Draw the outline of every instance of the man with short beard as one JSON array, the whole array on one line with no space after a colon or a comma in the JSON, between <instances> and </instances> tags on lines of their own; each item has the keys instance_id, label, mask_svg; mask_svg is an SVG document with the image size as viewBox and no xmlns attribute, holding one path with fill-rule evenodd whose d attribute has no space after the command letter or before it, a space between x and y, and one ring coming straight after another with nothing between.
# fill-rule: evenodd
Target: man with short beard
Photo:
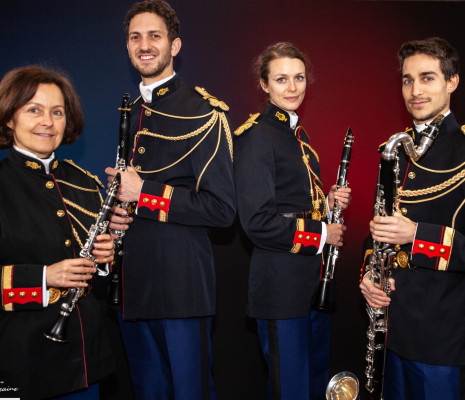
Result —
<instances>
[{"instance_id":1,"label":"man with short beard","mask_svg":"<svg viewBox=\"0 0 465 400\"><path fill-rule=\"evenodd\" d=\"M392 216L375 216L370 223L371 237L378 242L391 244L398 254L393 264L391 285L392 293L391 298L371 283L369 271L364 277L360 287L369 305L377 308L389 305L389 313L384 388L385 400L420 399L460 400L460 368L465 365L465 318L464 314L465 294L465 201L465 126L458 125L450 109L450 97L459 84L459 57L457 51L444 39L431 38L404 43L399 51L403 96L408 112L412 115L414 124L408 131L417 147L422 137L421 133L433 119L442 114L445 118L431 146L417 162L407 156L402 146L399 147L400 165L399 211Z\"/></svg>"},{"instance_id":2,"label":"man with short beard","mask_svg":"<svg viewBox=\"0 0 465 400\"><path fill-rule=\"evenodd\" d=\"M162 0L150 0L134 4L127 14L125 24L128 54L134 67L141 74L140 97L131 104L131 138L130 143L134 143L127 172L121 172L122 183L117 200L136 204L135 214L130 216L120 208L116 209L111 222L111 229L127 229L124 240L123 273L123 312L120 316L120 323L126 347L136 399L157 399L196 400L217 399L211 376L211 348L210 335L215 307L215 275L210 237L210 227L228 227L235 217L235 200L232 164L232 143L226 104L210 95L202 88L189 88L174 70L173 59L180 52L179 22L173 9ZM117 171L107 167L108 180L112 180Z\"/></svg>"}]
</instances>

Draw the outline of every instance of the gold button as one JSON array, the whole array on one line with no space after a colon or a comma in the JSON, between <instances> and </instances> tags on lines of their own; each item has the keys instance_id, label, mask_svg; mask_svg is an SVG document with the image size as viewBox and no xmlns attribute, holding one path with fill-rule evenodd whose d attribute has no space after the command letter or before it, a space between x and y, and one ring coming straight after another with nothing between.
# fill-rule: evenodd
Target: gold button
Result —
<instances>
[{"instance_id":1,"label":"gold button","mask_svg":"<svg viewBox=\"0 0 465 400\"><path fill-rule=\"evenodd\" d=\"M318 239L318 237L314 237L313 241L314 239L315 243Z\"/></svg>"},{"instance_id":2,"label":"gold button","mask_svg":"<svg viewBox=\"0 0 465 400\"><path fill-rule=\"evenodd\" d=\"M9 298L14 298L14 292L9 292L8 295Z\"/></svg>"},{"instance_id":3,"label":"gold button","mask_svg":"<svg viewBox=\"0 0 465 400\"><path fill-rule=\"evenodd\" d=\"M145 148L143 147L139 147L138 150L139 155L140 154L144 154L145 152Z\"/></svg>"},{"instance_id":4,"label":"gold button","mask_svg":"<svg viewBox=\"0 0 465 400\"><path fill-rule=\"evenodd\" d=\"M70 247L72 242L71 241L70 239L66 239L65 241L65 245L66 247Z\"/></svg>"},{"instance_id":5,"label":"gold button","mask_svg":"<svg viewBox=\"0 0 465 400\"><path fill-rule=\"evenodd\" d=\"M37 298L38 293L34 291L31 293L31 297L35 298L36 296Z\"/></svg>"},{"instance_id":6,"label":"gold button","mask_svg":"<svg viewBox=\"0 0 465 400\"><path fill-rule=\"evenodd\" d=\"M64 210L58 210L57 212L57 216L60 217L64 217L65 215L65 214Z\"/></svg>"},{"instance_id":7,"label":"gold button","mask_svg":"<svg viewBox=\"0 0 465 400\"><path fill-rule=\"evenodd\" d=\"M148 203L149 201L150 200L146 197L143 198L143 203Z\"/></svg>"},{"instance_id":8,"label":"gold button","mask_svg":"<svg viewBox=\"0 0 465 400\"><path fill-rule=\"evenodd\" d=\"M413 179L416 177L415 171L414 173L413 171L408 173L408 178Z\"/></svg>"},{"instance_id":9,"label":"gold button","mask_svg":"<svg viewBox=\"0 0 465 400\"><path fill-rule=\"evenodd\" d=\"M424 248L424 244L420 244L418 245L419 249L423 249Z\"/></svg>"},{"instance_id":10,"label":"gold button","mask_svg":"<svg viewBox=\"0 0 465 400\"><path fill-rule=\"evenodd\" d=\"M302 239L303 237L302 233L301 235L300 233L298 236L299 239Z\"/></svg>"},{"instance_id":11,"label":"gold button","mask_svg":"<svg viewBox=\"0 0 465 400\"><path fill-rule=\"evenodd\" d=\"M156 199L152 199L151 202L152 205L156 205L157 201Z\"/></svg>"},{"instance_id":12,"label":"gold button","mask_svg":"<svg viewBox=\"0 0 465 400\"><path fill-rule=\"evenodd\" d=\"M161 207L164 207L165 206L165 202L163 201L161 201L160 204Z\"/></svg>"},{"instance_id":13,"label":"gold button","mask_svg":"<svg viewBox=\"0 0 465 400\"><path fill-rule=\"evenodd\" d=\"M310 236L306 236L306 238L305 238L307 241L310 240Z\"/></svg>"},{"instance_id":14,"label":"gold button","mask_svg":"<svg viewBox=\"0 0 465 400\"><path fill-rule=\"evenodd\" d=\"M146 109L145 111L145 115L147 116L151 116L151 111Z\"/></svg>"},{"instance_id":15,"label":"gold button","mask_svg":"<svg viewBox=\"0 0 465 400\"><path fill-rule=\"evenodd\" d=\"M54 186L54 182L52 181L47 181L45 185L47 189L52 189Z\"/></svg>"},{"instance_id":16,"label":"gold button","mask_svg":"<svg viewBox=\"0 0 465 400\"><path fill-rule=\"evenodd\" d=\"M445 249L443 248L442 248L439 250L440 254L444 254L445 253Z\"/></svg>"},{"instance_id":17,"label":"gold button","mask_svg":"<svg viewBox=\"0 0 465 400\"><path fill-rule=\"evenodd\" d=\"M434 246L430 246L429 249L431 252L435 250L435 247Z\"/></svg>"},{"instance_id":18,"label":"gold button","mask_svg":"<svg viewBox=\"0 0 465 400\"><path fill-rule=\"evenodd\" d=\"M402 215L406 215L407 213L407 209L403 207L402 209L401 207L401 211Z\"/></svg>"},{"instance_id":19,"label":"gold button","mask_svg":"<svg viewBox=\"0 0 465 400\"><path fill-rule=\"evenodd\" d=\"M23 298L27 295L26 294L24 291L21 291L19 294L20 297Z\"/></svg>"},{"instance_id":20,"label":"gold button","mask_svg":"<svg viewBox=\"0 0 465 400\"><path fill-rule=\"evenodd\" d=\"M395 260L393 263L393 267L396 268L398 267L398 264Z\"/></svg>"},{"instance_id":21,"label":"gold button","mask_svg":"<svg viewBox=\"0 0 465 400\"><path fill-rule=\"evenodd\" d=\"M141 167L138 165L136 167L135 165L135 169L138 171L141 171Z\"/></svg>"}]
</instances>

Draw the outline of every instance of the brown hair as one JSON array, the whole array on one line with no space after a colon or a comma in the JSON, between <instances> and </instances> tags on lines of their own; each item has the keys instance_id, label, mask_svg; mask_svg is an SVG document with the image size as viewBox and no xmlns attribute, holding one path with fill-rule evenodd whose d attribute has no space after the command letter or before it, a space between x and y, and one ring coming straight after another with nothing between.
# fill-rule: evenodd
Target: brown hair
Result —
<instances>
[{"instance_id":1,"label":"brown hair","mask_svg":"<svg viewBox=\"0 0 465 400\"><path fill-rule=\"evenodd\" d=\"M401 76L403 73L403 66L406 58L417 54L424 54L435 58L440 61L440 67L447 81L453 76L459 73L460 68L459 61L459 55L456 49L450 45L450 43L444 39L437 37L433 37L422 40L417 40L406 42L402 45L398 52L398 58L399 56Z\"/></svg>"},{"instance_id":2,"label":"brown hair","mask_svg":"<svg viewBox=\"0 0 465 400\"><path fill-rule=\"evenodd\" d=\"M171 44L175 38L179 38L180 26L179 21L175 12L168 3L162 0L146 0L146 1L135 3L126 14L124 25L126 40L129 38L129 28L131 20L138 14L147 13L153 13L161 17L165 22L168 32L168 39Z\"/></svg>"},{"instance_id":3,"label":"brown hair","mask_svg":"<svg viewBox=\"0 0 465 400\"><path fill-rule=\"evenodd\" d=\"M258 80L262 79L268 85L269 66L271 61L281 58L289 58L293 59L295 58L301 60L305 66L307 82L310 83L313 81L313 77L309 71L310 67L310 63L306 55L301 52L296 46L288 42L278 42L266 48L256 59L254 63L254 68L255 74Z\"/></svg>"},{"instance_id":4,"label":"brown hair","mask_svg":"<svg viewBox=\"0 0 465 400\"><path fill-rule=\"evenodd\" d=\"M66 125L62 142L61 144L71 144L78 138L82 131L84 124L81 106L78 96L68 78L62 73L54 70L46 69L38 65L21 67L10 71L5 75L0 83L0 149L5 149L13 146L13 130L6 125L12 120L16 111L29 102L35 95L40 84L55 84L61 91L64 97L66 121Z\"/></svg>"}]
</instances>

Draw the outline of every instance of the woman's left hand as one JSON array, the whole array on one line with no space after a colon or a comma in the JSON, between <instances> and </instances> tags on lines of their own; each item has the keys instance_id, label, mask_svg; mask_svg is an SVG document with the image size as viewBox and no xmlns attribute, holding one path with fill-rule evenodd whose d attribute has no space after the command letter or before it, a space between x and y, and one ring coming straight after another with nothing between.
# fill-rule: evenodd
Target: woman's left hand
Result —
<instances>
[{"instance_id":1,"label":"woman's left hand","mask_svg":"<svg viewBox=\"0 0 465 400\"><path fill-rule=\"evenodd\" d=\"M345 187L337 188L337 185L333 185L330 189L328 196L328 202L330 210L333 210L334 206L334 202L336 198L338 202L338 203L344 211L349 205L351 200L351 188Z\"/></svg>"},{"instance_id":2,"label":"woman's left hand","mask_svg":"<svg viewBox=\"0 0 465 400\"><path fill-rule=\"evenodd\" d=\"M113 261L114 257L114 251L115 245L113 240L110 234L101 234L96 237L96 243L94 244L94 248L92 252L93 256L96 258L96 262L100 264L108 263Z\"/></svg>"}]
</instances>

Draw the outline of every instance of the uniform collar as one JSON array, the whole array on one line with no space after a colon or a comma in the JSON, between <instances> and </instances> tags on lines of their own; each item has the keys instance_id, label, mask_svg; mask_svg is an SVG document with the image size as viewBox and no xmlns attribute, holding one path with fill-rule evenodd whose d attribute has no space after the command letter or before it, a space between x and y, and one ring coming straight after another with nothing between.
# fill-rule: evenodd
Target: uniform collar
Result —
<instances>
[{"instance_id":1,"label":"uniform collar","mask_svg":"<svg viewBox=\"0 0 465 400\"><path fill-rule=\"evenodd\" d=\"M143 98L146 103L153 104L157 102L162 99L167 97L174 93L179 86L180 82L179 75L175 74L172 76L157 82L151 85L147 86L140 85L140 90Z\"/></svg>"},{"instance_id":2,"label":"uniform collar","mask_svg":"<svg viewBox=\"0 0 465 400\"><path fill-rule=\"evenodd\" d=\"M274 122L287 127L287 128L291 128L291 119L289 114L285 111L275 105L271 103L268 103L267 107L264 113L264 114L267 118L272 120ZM298 120L296 125L297 126L298 124Z\"/></svg>"},{"instance_id":3,"label":"uniform collar","mask_svg":"<svg viewBox=\"0 0 465 400\"><path fill-rule=\"evenodd\" d=\"M47 160L50 170L48 172L46 166L43 160L32 154L28 152L24 152L13 147L9 151L7 158L16 164L25 169L32 171L44 173L49 173L53 171L58 167L59 163L54 152L52 156Z\"/></svg>"}]
</instances>

